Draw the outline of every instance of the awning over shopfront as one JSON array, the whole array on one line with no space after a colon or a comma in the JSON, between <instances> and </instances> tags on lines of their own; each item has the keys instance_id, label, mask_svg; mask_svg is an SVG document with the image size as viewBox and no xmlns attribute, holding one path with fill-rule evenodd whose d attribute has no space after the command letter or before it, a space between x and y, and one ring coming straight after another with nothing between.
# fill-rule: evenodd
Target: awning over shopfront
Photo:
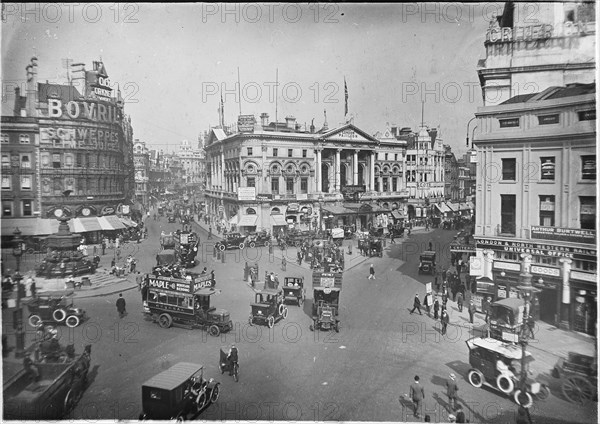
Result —
<instances>
[{"instance_id":1,"label":"awning over shopfront","mask_svg":"<svg viewBox=\"0 0 600 424\"><path fill-rule=\"evenodd\" d=\"M331 205L330 205L323 207L323 213L328 213L334 215L344 215L357 213L355 211L341 206Z\"/></svg>"},{"instance_id":2,"label":"awning over shopfront","mask_svg":"<svg viewBox=\"0 0 600 424\"><path fill-rule=\"evenodd\" d=\"M119 217L120 221L128 227L134 227L134 228L138 226L139 225L128 217L122 216L123 217Z\"/></svg>"},{"instance_id":3,"label":"awning over shopfront","mask_svg":"<svg viewBox=\"0 0 600 424\"><path fill-rule=\"evenodd\" d=\"M444 214L448 213L452 213L454 211L444 202L443 202L439 204L436 203L435 206L438 210L440 213Z\"/></svg>"},{"instance_id":4,"label":"awning over shopfront","mask_svg":"<svg viewBox=\"0 0 600 424\"><path fill-rule=\"evenodd\" d=\"M237 225L241 227L244 226L255 226L256 224L257 219L257 215L243 215L240 219Z\"/></svg>"},{"instance_id":5,"label":"awning over shopfront","mask_svg":"<svg viewBox=\"0 0 600 424\"><path fill-rule=\"evenodd\" d=\"M275 226L287 226L287 224L283 215L281 214L270 215L272 225Z\"/></svg>"},{"instance_id":6,"label":"awning over shopfront","mask_svg":"<svg viewBox=\"0 0 600 424\"><path fill-rule=\"evenodd\" d=\"M232 224L237 225L238 223L238 217L239 216L235 215L231 217L228 222L230 223L228 224Z\"/></svg>"},{"instance_id":7,"label":"awning over shopfront","mask_svg":"<svg viewBox=\"0 0 600 424\"><path fill-rule=\"evenodd\" d=\"M71 222L71 228L72 232L76 233L80 233L97 231L101 231L102 227L98 221L99 217L87 217L83 218L74 218Z\"/></svg>"},{"instance_id":8,"label":"awning over shopfront","mask_svg":"<svg viewBox=\"0 0 600 424\"><path fill-rule=\"evenodd\" d=\"M102 230L106 230L109 231L114 230L118 230L126 228L125 226L119 219L116 215L108 215L97 218Z\"/></svg>"},{"instance_id":9,"label":"awning over shopfront","mask_svg":"<svg viewBox=\"0 0 600 424\"><path fill-rule=\"evenodd\" d=\"M44 219L35 217L33 218L6 218L2 219L1 228L2 236L12 236L14 230L18 227L22 234L22 236L39 236L57 233L59 224L58 220L52 219ZM72 229L72 221L69 221L70 226Z\"/></svg>"},{"instance_id":10,"label":"awning over shopfront","mask_svg":"<svg viewBox=\"0 0 600 424\"><path fill-rule=\"evenodd\" d=\"M403 213L402 213L398 210L393 210L391 213L392 217L395 219L404 219L405 217Z\"/></svg>"}]
</instances>

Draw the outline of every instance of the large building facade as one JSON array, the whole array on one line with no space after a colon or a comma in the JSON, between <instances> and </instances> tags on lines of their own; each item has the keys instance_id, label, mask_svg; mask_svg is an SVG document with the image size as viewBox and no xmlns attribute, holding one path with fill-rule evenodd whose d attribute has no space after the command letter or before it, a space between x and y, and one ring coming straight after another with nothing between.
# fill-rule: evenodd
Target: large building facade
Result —
<instances>
[{"instance_id":1,"label":"large building facade","mask_svg":"<svg viewBox=\"0 0 600 424\"><path fill-rule=\"evenodd\" d=\"M597 296L596 205L596 124L595 86L592 74L595 62L582 63L575 59L593 55L593 50L585 49L576 53L564 50L565 43L576 43L582 46L593 46L593 22L564 24L565 16L576 17L577 4L539 4L543 8L549 8L558 15L549 14L547 39L543 44L519 37L485 41L488 55L485 69L479 69L484 93L492 75L504 74L509 82L517 78L530 78L540 90L532 93L512 95L497 88L501 102L485 97L485 104L476 114L478 121L474 144L477 149L476 215L475 238L480 267L470 273L492 279L494 298L517 297L521 271L528 270L533 276L532 284L540 291L534 298L536 318L579 332L595 334ZM513 65L500 72L499 66L493 72L488 67L499 60L498 56L516 55ZM572 32L569 37L555 32L557 21L559 28L586 28L585 32ZM510 25L504 33L520 34L521 27ZM564 15L565 8L570 8L573 13ZM572 62L565 55L577 55ZM528 52L520 52L528 46Z\"/></svg>"},{"instance_id":2,"label":"large building facade","mask_svg":"<svg viewBox=\"0 0 600 424\"><path fill-rule=\"evenodd\" d=\"M13 117L2 117L2 139L18 140L2 146L3 157L10 155L15 166L18 157L20 181L16 181L14 171L10 175L13 186L11 194L3 193L3 201L13 201L13 211L19 210L21 214L8 215L8 207L3 203L3 234L11 227L19 226L24 235L41 235L50 233L49 227L39 224L39 219L51 218L64 214L74 217L86 218L89 228L82 224L76 230L90 231L101 228L97 222L91 223L94 217L119 215L129 215L134 195L133 132L130 118L124 114L123 102L118 91L112 89L103 62L94 62L92 71L82 70L70 85L37 83L37 59L33 58L27 68L27 93L23 96L17 92ZM111 229L123 228L116 224Z\"/></svg>"}]
</instances>

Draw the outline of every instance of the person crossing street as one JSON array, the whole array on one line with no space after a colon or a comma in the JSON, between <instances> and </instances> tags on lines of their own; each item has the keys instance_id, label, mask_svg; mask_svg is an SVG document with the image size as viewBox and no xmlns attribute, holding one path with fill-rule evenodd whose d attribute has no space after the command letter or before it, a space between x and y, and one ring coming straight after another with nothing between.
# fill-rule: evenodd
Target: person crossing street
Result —
<instances>
[{"instance_id":1,"label":"person crossing street","mask_svg":"<svg viewBox=\"0 0 600 424\"><path fill-rule=\"evenodd\" d=\"M411 314L417 309L420 315L422 315L420 307L421 307L421 303L417 293L414 299L413 305L413 309L410 311L410 315Z\"/></svg>"}]
</instances>

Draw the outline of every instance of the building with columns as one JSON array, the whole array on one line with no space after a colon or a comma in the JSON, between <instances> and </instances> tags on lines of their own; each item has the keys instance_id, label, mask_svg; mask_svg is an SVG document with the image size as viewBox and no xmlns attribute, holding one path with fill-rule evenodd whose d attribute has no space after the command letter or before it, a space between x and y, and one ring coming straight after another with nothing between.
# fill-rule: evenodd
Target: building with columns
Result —
<instances>
[{"instance_id":1,"label":"building with columns","mask_svg":"<svg viewBox=\"0 0 600 424\"><path fill-rule=\"evenodd\" d=\"M370 225L381 225L386 222L394 207L400 207L400 198L404 196L402 179L403 168L393 164L396 158L401 161L403 143L394 138L379 140L351 124L330 130L326 121L319 131L313 126L306 128L296 123L294 117L288 116L285 122L268 122L268 114L263 113L258 123L253 116L244 115L238 124L238 132L229 135L221 127L210 130L205 147L206 155L207 189L205 194L208 210L222 222L233 225L242 232L263 229L277 231L291 223L302 223L312 228L343 225L355 225L359 228L366 228Z\"/></svg>"},{"instance_id":2,"label":"building with columns","mask_svg":"<svg viewBox=\"0 0 600 424\"><path fill-rule=\"evenodd\" d=\"M135 174L135 191L136 209L143 213L149 210L149 204L150 188L149 184L150 164L150 154L145 142L141 142L139 139L135 139L133 147Z\"/></svg>"},{"instance_id":3,"label":"building with columns","mask_svg":"<svg viewBox=\"0 0 600 424\"><path fill-rule=\"evenodd\" d=\"M489 63L500 59L492 56L502 52L519 55L519 60L503 70L508 80L524 77L520 73L530 72L529 77L539 85L539 91L505 97L502 102L484 100L485 106L478 109L474 146L477 150L476 211L475 240L477 258L471 267L471 276L489 278L487 291L495 299L519 296L520 273L526 268L533 276L532 283L539 291L533 300L534 317L563 328L594 335L597 312L596 153L596 119L595 82L589 82L589 69L595 66L594 60L584 64L564 56L572 54L562 50L564 43L593 43L589 34L596 27L592 21L581 25L564 20L566 16L576 17L584 11L575 3L565 4L539 4L545 12L554 11L559 15L547 14L548 38L544 44L521 38L486 41ZM553 32L558 21L560 28L572 27L587 28L585 33L575 32L565 41L565 35ZM488 83L489 69L479 69L483 90ZM516 34L522 31L512 24L507 27ZM503 50L499 46L491 47L489 43L501 43ZM564 16L565 7L574 12ZM559 83L555 86L543 86L554 81ZM527 52L516 53L527 46Z\"/></svg>"}]
</instances>

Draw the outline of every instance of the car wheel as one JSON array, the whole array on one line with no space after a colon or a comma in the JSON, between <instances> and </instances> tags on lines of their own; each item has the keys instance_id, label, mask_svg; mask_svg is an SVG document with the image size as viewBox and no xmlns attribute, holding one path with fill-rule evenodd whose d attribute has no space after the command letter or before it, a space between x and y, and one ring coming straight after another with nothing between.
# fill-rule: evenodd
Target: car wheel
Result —
<instances>
[{"instance_id":1,"label":"car wheel","mask_svg":"<svg viewBox=\"0 0 600 424\"><path fill-rule=\"evenodd\" d=\"M282 315L284 320L285 319L286 319L288 315L288 311L287 307L284 307Z\"/></svg>"},{"instance_id":2,"label":"car wheel","mask_svg":"<svg viewBox=\"0 0 600 424\"><path fill-rule=\"evenodd\" d=\"M337 333L339 333L340 329L340 323L339 321L335 324L335 328L334 328Z\"/></svg>"},{"instance_id":3,"label":"car wheel","mask_svg":"<svg viewBox=\"0 0 600 424\"><path fill-rule=\"evenodd\" d=\"M240 243L238 246L240 250L244 249L245 245L244 243Z\"/></svg>"},{"instance_id":4,"label":"car wheel","mask_svg":"<svg viewBox=\"0 0 600 424\"><path fill-rule=\"evenodd\" d=\"M35 314L30 316L28 321L31 326L37 328L43 326L43 322L40 316Z\"/></svg>"},{"instance_id":5,"label":"car wheel","mask_svg":"<svg viewBox=\"0 0 600 424\"><path fill-rule=\"evenodd\" d=\"M268 326L270 329L273 328L275 321L273 316L269 316L267 322Z\"/></svg>"},{"instance_id":6,"label":"car wheel","mask_svg":"<svg viewBox=\"0 0 600 424\"><path fill-rule=\"evenodd\" d=\"M202 410L206 405L207 401L207 398L206 393L200 393L196 399L196 409L198 412Z\"/></svg>"},{"instance_id":7,"label":"car wheel","mask_svg":"<svg viewBox=\"0 0 600 424\"><path fill-rule=\"evenodd\" d=\"M178 414L175 419L176 422L182 422L186 421L185 413L181 412L183 413Z\"/></svg>"},{"instance_id":8,"label":"car wheel","mask_svg":"<svg viewBox=\"0 0 600 424\"><path fill-rule=\"evenodd\" d=\"M283 303L279 305L278 310L278 314L281 316L283 316L285 309L286 309Z\"/></svg>"},{"instance_id":9,"label":"car wheel","mask_svg":"<svg viewBox=\"0 0 600 424\"><path fill-rule=\"evenodd\" d=\"M158 320L160 327L165 328L170 328L172 324L172 319L170 315L165 313L164 313L160 315Z\"/></svg>"},{"instance_id":10,"label":"car wheel","mask_svg":"<svg viewBox=\"0 0 600 424\"><path fill-rule=\"evenodd\" d=\"M80 321L79 317L75 315L70 315L72 316L67 317L65 321L65 323L68 327L73 328L77 327L80 323Z\"/></svg>"},{"instance_id":11,"label":"car wheel","mask_svg":"<svg viewBox=\"0 0 600 424\"><path fill-rule=\"evenodd\" d=\"M497 378L496 381L496 385L499 390L506 394L509 394L513 392L514 388L514 383L509 375L504 374L500 374Z\"/></svg>"},{"instance_id":12,"label":"car wheel","mask_svg":"<svg viewBox=\"0 0 600 424\"><path fill-rule=\"evenodd\" d=\"M265 241L264 244L265 247L269 247L270 243L269 241Z\"/></svg>"},{"instance_id":13,"label":"car wheel","mask_svg":"<svg viewBox=\"0 0 600 424\"><path fill-rule=\"evenodd\" d=\"M64 400L63 405L63 414L66 414L72 410L75 405L75 394L73 389L70 389L67 393Z\"/></svg>"},{"instance_id":14,"label":"car wheel","mask_svg":"<svg viewBox=\"0 0 600 424\"><path fill-rule=\"evenodd\" d=\"M62 309L58 309L53 312L53 319L58 322L62 322L66 317L67 316L65 311Z\"/></svg>"},{"instance_id":15,"label":"car wheel","mask_svg":"<svg viewBox=\"0 0 600 424\"><path fill-rule=\"evenodd\" d=\"M216 337L220 335L220 330L218 326L213 324L209 328L209 334L212 336Z\"/></svg>"},{"instance_id":16,"label":"car wheel","mask_svg":"<svg viewBox=\"0 0 600 424\"><path fill-rule=\"evenodd\" d=\"M551 392L549 387L545 384L542 384L540 387L540 391L538 392L536 396L541 400L545 400L549 397Z\"/></svg>"},{"instance_id":17,"label":"car wheel","mask_svg":"<svg viewBox=\"0 0 600 424\"><path fill-rule=\"evenodd\" d=\"M527 392L524 392L519 389L515 391L514 395L514 399L517 404L525 408L527 408L531 407L533 403L533 399L531 395Z\"/></svg>"},{"instance_id":18,"label":"car wheel","mask_svg":"<svg viewBox=\"0 0 600 424\"><path fill-rule=\"evenodd\" d=\"M219 245L218 246L218 250L222 252L226 250L226 246L222 244L221 244Z\"/></svg>"},{"instance_id":19,"label":"car wheel","mask_svg":"<svg viewBox=\"0 0 600 424\"><path fill-rule=\"evenodd\" d=\"M478 388L482 387L483 383L484 383L485 379L482 373L475 369L473 369L469 371L468 376L468 380L471 385L477 388Z\"/></svg>"},{"instance_id":20,"label":"car wheel","mask_svg":"<svg viewBox=\"0 0 600 424\"><path fill-rule=\"evenodd\" d=\"M249 245L250 248L254 248L256 247L256 243L255 242L251 242Z\"/></svg>"},{"instance_id":21,"label":"car wheel","mask_svg":"<svg viewBox=\"0 0 600 424\"><path fill-rule=\"evenodd\" d=\"M219 397L220 391L220 386L218 383L213 389L211 393L210 399L211 403L216 403Z\"/></svg>"},{"instance_id":22,"label":"car wheel","mask_svg":"<svg viewBox=\"0 0 600 424\"><path fill-rule=\"evenodd\" d=\"M304 298L304 294L302 294L301 297L298 298L298 305L301 306L303 304L305 299Z\"/></svg>"}]
</instances>

